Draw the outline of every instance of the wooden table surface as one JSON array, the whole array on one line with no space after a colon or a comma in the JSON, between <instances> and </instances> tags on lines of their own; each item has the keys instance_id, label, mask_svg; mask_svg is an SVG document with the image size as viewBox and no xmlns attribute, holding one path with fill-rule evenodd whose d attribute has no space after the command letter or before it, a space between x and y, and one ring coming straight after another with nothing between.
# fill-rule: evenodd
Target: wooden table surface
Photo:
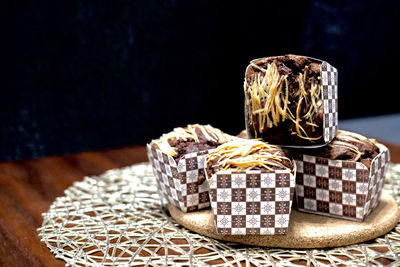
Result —
<instances>
[{"instance_id":1,"label":"wooden table surface","mask_svg":"<svg viewBox=\"0 0 400 267\"><path fill-rule=\"evenodd\" d=\"M39 237L36 229L42 225L42 213L46 212L56 197L63 195L63 191L74 182L82 180L84 176L97 175L114 168L118 168L141 162L147 161L145 146L137 146L93 152L84 152L71 155L46 157L39 159L0 163L0 266L65 266L64 262L56 259ZM391 152L391 162L400 163L400 146L387 145Z\"/></svg>"}]
</instances>

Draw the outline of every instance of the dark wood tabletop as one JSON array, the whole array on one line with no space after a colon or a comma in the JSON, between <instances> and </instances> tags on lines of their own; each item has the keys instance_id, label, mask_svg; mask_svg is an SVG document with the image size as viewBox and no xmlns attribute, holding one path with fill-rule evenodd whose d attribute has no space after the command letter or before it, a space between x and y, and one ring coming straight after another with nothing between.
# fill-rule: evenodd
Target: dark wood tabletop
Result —
<instances>
[{"instance_id":1,"label":"dark wood tabletop","mask_svg":"<svg viewBox=\"0 0 400 267\"><path fill-rule=\"evenodd\" d=\"M100 174L110 169L122 167L141 162L147 161L145 145L92 152L85 152L64 156L54 156L22 161L0 163L0 266L65 266L64 262L56 259L43 242L40 241L37 230L43 222L42 213L46 212L56 197L63 195L64 190L70 186L76 181L82 180L84 176ZM387 144L391 154L391 162L400 163L400 146Z\"/></svg>"}]
</instances>

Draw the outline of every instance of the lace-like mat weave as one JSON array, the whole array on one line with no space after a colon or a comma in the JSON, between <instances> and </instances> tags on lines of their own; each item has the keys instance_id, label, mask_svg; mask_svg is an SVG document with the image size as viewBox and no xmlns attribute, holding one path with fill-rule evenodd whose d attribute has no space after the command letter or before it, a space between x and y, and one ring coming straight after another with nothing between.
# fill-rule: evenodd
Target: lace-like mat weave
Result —
<instances>
[{"instance_id":1,"label":"lace-like mat weave","mask_svg":"<svg viewBox=\"0 0 400 267\"><path fill-rule=\"evenodd\" d=\"M256 266L260 265L295 266L302 265L315 266L339 264L351 265L380 264L400 264L400 224L388 234L367 243L325 250L294 250L251 247L215 240L189 231L177 224L168 214L157 192L156 183L149 163L143 163L120 169L111 170L99 176L86 177L82 182L77 182L65 191L65 196L57 198L44 217L43 225L38 230L42 240L56 257L73 266L158 265L192 265L199 266L211 264ZM393 193L396 200L400 205L400 164L391 164L387 172L385 188Z\"/></svg>"}]
</instances>

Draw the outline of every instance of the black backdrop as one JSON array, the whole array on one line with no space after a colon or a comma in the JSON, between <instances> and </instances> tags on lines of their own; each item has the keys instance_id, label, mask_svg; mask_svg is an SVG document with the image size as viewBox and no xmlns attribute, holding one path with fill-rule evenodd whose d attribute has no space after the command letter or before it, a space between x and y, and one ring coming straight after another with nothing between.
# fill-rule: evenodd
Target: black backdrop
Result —
<instances>
[{"instance_id":1,"label":"black backdrop","mask_svg":"<svg viewBox=\"0 0 400 267\"><path fill-rule=\"evenodd\" d=\"M400 2L368 1L264 1L243 3L208 1L76 1L14 3L3 7L5 19L2 41L2 54L3 76L0 101L0 160L12 160L145 143L176 126L183 126L189 123L208 123L230 133L236 133L244 128L242 83L245 66L252 58L289 53L301 54L324 59L339 69L339 119L399 112L397 100L393 95L398 87L398 68L392 68L391 63L400 61L398 20L400 13Z\"/></svg>"}]
</instances>

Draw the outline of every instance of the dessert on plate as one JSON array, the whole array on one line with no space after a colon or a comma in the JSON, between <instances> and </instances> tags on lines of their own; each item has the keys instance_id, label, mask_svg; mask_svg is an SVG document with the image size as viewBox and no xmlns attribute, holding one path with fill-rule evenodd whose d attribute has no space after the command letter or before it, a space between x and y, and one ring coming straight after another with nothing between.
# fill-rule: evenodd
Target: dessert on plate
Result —
<instances>
[{"instance_id":1,"label":"dessert on plate","mask_svg":"<svg viewBox=\"0 0 400 267\"><path fill-rule=\"evenodd\" d=\"M181 211L188 212L206 208L210 206L209 197L209 187L205 180L204 167L205 161L204 156L212 149L234 138L220 130L209 125L190 124L185 127L177 127L170 132L162 135L159 139L153 141L147 145L148 156L152 166L153 172L156 178L159 191L171 204L179 208Z\"/></svg>"},{"instance_id":2,"label":"dessert on plate","mask_svg":"<svg viewBox=\"0 0 400 267\"><path fill-rule=\"evenodd\" d=\"M214 217L214 222L217 233L224 235L229 234L241 235L250 234L266 235L287 234L295 184L295 165L280 147L268 144L259 140L249 140L237 138L219 146L206 156L206 174L210 188L210 199Z\"/></svg>"},{"instance_id":3,"label":"dessert on plate","mask_svg":"<svg viewBox=\"0 0 400 267\"><path fill-rule=\"evenodd\" d=\"M383 145L378 143L374 140L353 132L339 130L334 140L326 146L316 149L290 149L290 155L294 157L297 168L296 179L296 190L297 208L302 211L353 220L361 221L365 219L378 204L385 177L384 175L387 168L390 157L388 149Z\"/></svg>"}]
</instances>

